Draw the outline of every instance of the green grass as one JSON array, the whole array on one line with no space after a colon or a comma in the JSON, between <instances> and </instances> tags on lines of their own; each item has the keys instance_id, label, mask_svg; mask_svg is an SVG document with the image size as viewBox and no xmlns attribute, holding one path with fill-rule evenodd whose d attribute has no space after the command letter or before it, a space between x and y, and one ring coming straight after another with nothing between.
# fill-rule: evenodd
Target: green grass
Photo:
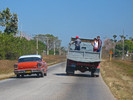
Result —
<instances>
[{"instance_id":1,"label":"green grass","mask_svg":"<svg viewBox=\"0 0 133 100\"><path fill-rule=\"evenodd\" d=\"M129 73L133 73L133 70L132 70L130 71L129 72Z\"/></svg>"}]
</instances>

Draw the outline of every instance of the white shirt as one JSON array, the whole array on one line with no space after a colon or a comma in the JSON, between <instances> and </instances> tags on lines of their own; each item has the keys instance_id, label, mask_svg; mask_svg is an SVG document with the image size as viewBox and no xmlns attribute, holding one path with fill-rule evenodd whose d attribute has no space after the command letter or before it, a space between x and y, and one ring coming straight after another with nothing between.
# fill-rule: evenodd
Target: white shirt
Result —
<instances>
[{"instance_id":1,"label":"white shirt","mask_svg":"<svg viewBox=\"0 0 133 100\"><path fill-rule=\"evenodd\" d=\"M98 41L94 41L94 48L98 48Z\"/></svg>"}]
</instances>

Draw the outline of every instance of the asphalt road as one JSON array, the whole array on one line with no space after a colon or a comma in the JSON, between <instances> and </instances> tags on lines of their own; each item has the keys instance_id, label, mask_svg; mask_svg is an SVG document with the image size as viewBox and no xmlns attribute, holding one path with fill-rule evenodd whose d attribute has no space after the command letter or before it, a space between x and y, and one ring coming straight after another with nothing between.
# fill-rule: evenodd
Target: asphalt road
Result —
<instances>
[{"instance_id":1,"label":"asphalt road","mask_svg":"<svg viewBox=\"0 0 133 100\"><path fill-rule=\"evenodd\" d=\"M20 78L12 77L8 79L0 81L0 100L115 100L115 99L108 88L103 81L101 77L101 75L99 78L95 77L90 77L90 76L89 72L84 73L76 72L76 75L74 76L67 76L65 73L65 63L61 63L49 67L48 72L48 76L47 76L43 78L38 78L35 76L27 76L24 78Z\"/></svg>"}]
</instances>

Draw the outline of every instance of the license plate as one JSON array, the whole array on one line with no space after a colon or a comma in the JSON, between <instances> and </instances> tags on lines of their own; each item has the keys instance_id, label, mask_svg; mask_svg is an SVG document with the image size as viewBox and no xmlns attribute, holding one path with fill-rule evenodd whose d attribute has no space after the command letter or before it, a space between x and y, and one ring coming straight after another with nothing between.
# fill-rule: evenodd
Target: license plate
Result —
<instances>
[{"instance_id":1,"label":"license plate","mask_svg":"<svg viewBox=\"0 0 133 100\"><path fill-rule=\"evenodd\" d=\"M71 67L76 67L76 65L71 65Z\"/></svg>"},{"instance_id":2,"label":"license plate","mask_svg":"<svg viewBox=\"0 0 133 100\"><path fill-rule=\"evenodd\" d=\"M31 73L31 71L25 71L25 73Z\"/></svg>"}]
</instances>

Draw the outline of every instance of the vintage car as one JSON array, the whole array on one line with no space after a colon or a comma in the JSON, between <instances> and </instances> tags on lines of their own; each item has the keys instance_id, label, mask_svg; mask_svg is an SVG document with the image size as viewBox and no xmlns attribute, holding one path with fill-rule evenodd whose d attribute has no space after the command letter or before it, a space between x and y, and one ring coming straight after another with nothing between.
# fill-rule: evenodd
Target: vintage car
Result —
<instances>
[{"instance_id":1,"label":"vintage car","mask_svg":"<svg viewBox=\"0 0 133 100\"><path fill-rule=\"evenodd\" d=\"M17 62L14 66L14 72L17 78L22 77L24 77L24 75L28 75L35 74L39 77L43 77L47 75L47 65L45 61L44 61L40 55L23 55L25 56L20 56L18 60L18 64Z\"/></svg>"}]
</instances>

